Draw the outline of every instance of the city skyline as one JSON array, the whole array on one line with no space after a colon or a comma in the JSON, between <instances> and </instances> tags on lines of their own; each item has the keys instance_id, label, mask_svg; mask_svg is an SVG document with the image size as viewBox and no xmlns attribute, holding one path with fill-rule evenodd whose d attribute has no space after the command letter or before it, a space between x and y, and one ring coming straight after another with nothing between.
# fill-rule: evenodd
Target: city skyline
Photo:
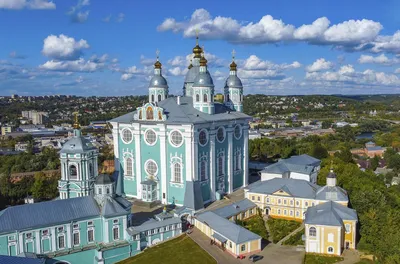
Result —
<instances>
[{"instance_id":1,"label":"city skyline","mask_svg":"<svg viewBox=\"0 0 400 264\"><path fill-rule=\"evenodd\" d=\"M74 94L86 96L129 95L143 95L147 93L148 84L156 57L156 49L160 50L160 60L163 65L163 75L168 79L170 94L181 94L182 82L189 64L191 51L195 44L195 30L199 31L200 45L204 45L210 70L216 85L216 92L222 92L224 81L228 76L232 50L236 51L236 61L238 65L238 75L243 81L245 94L256 93L276 95L299 94L349 94L400 93L400 33L395 12L400 4L393 1L387 1L384 5L376 1L335 1L335 5L327 1L288 1L284 3L259 3L251 0L245 7L227 1L194 3L180 2L177 8L166 2L133 3L129 1L114 1L112 6L92 1L5 0L0 2L0 23L10 26L0 28L0 33L4 40L0 44L0 95L24 95Z\"/></svg>"}]
</instances>

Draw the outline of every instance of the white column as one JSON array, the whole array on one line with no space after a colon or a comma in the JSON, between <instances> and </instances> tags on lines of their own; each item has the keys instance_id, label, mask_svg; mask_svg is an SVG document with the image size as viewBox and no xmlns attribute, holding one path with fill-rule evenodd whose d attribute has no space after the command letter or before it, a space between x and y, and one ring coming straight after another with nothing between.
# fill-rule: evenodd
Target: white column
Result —
<instances>
[{"instance_id":1,"label":"white column","mask_svg":"<svg viewBox=\"0 0 400 264\"><path fill-rule=\"evenodd\" d=\"M226 128L226 132L228 137L228 146L227 161L228 185L228 193L232 193L233 191L233 140L232 127L231 124L227 130Z\"/></svg>"},{"instance_id":2,"label":"white column","mask_svg":"<svg viewBox=\"0 0 400 264\"><path fill-rule=\"evenodd\" d=\"M113 143L115 160L115 170L118 171L119 171L119 142L118 138L119 132L118 124L119 123L113 122L111 124L113 127L112 131L113 139Z\"/></svg>"},{"instance_id":3,"label":"white column","mask_svg":"<svg viewBox=\"0 0 400 264\"><path fill-rule=\"evenodd\" d=\"M191 158L193 163L192 169L193 171L192 181L199 180L199 176L198 167L199 163L198 154L198 133L194 127L193 131L192 146L193 154Z\"/></svg>"},{"instance_id":4,"label":"white column","mask_svg":"<svg viewBox=\"0 0 400 264\"><path fill-rule=\"evenodd\" d=\"M127 218L124 217L123 219L123 223L122 227L123 229L124 239L127 240L129 239L129 235L127 231L127 226L128 228L127 222Z\"/></svg>"},{"instance_id":5,"label":"white column","mask_svg":"<svg viewBox=\"0 0 400 264\"><path fill-rule=\"evenodd\" d=\"M167 168L168 170L167 161L167 154L166 137L166 133L167 133L165 125L162 125L162 127L160 127L160 150L161 160L160 158L161 166L161 195L162 202L163 204L167 204L168 198L167 186L168 182L167 177ZM165 198L163 198L163 193L165 193Z\"/></svg>"},{"instance_id":6,"label":"white column","mask_svg":"<svg viewBox=\"0 0 400 264\"><path fill-rule=\"evenodd\" d=\"M34 239L36 250L35 252L38 254L42 253L41 252L41 242L40 231L37 230L35 233L35 237Z\"/></svg>"},{"instance_id":7,"label":"white column","mask_svg":"<svg viewBox=\"0 0 400 264\"><path fill-rule=\"evenodd\" d=\"M337 239L338 243L337 241L337 254L340 255L341 255L341 239L342 241L341 236L341 229L339 226L338 230L338 234Z\"/></svg>"},{"instance_id":8,"label":"white column","mask_svg":"<svg viewBox=\"0 0 400 264\"><path fill-rule=\"evenodd\" d=\"M164 241L164 235L163 231L160 235L160 240L163 241Z\"/></svg>"},{"instance_id":9,"label":"white column","mask_svg":"<svg viewBox=\"0 0 400 264\"><path fill-rule=\"evenodd\" d=\"M54 252L57 250L56 244L56 240L55 227L52 227L51 230L51 242L52 246L51 247L51 251Z\"/></svg>"},{"instance_id":10,"label":"white column","mask_svg":"<svg viewBox=\"0 0 400 264\"><path fill-rule=\"evenodd\" d=\"M248 125L247 125L242 129L244 129L243 132L244 147L243 162L243 187L247 186L248 184L248 156L249 158L248 149Z\"/></svg>"},{"instance_id":11,"label":"white column","mask_svg":"<svg viewBox=\"0 0 400 264\"><path fill-rule=\"evenodd\" d=\"M321 229L320 234L321 232L322 239L319 239L319 240L321 243L322 253L324 250L325 245L324 242L325 240L324 227L319 228Z\"/></svg>"},{"instance_id":12,"label":"white column","mask_svg":"<svg viewBox=\"0 0 400 264\"><path fill-rule=\"evenodd\" d=\"M137 198L140 199L141 199L142 195L141 194L141 178L142 180L141 167L142 163L141 162L141 142L140 136L141 138L140 124L135 124L134 131L133 131L135 143L135 156L136 172L137 192Z\"/></svg>"},{"instance_id":13,"label":"white column","mask_svg":"<svg viewBox=\"0 0 400 264\"><path fill-rule=\"evenodd\" d=\"M23 240L23 235L21 232L18 236L19 247L17 247L18 249L17 248L17 253L19 254L25 251L24 249Z\"/></svg>"},{"instance_id":14,"label":"white column","mask_svg":"<svg viewBox=\"0 0 400 264\"><path fill-rule=\"evenodd\" d=\"M216 155L215 144L216 136L214 127L213 125L210 131L210 167L209 165L210 171L210 181L211 193L210 197L212 201L215 200L216 182L215 175L215 165Z\"/></svg>"},{"instance_id":15,"label":"white column","mask_svg":"<svg viewBox=\"0 0 400 264\"><path fill-rule=\"evenodd\" d=\"M104 223L104 233L103 231L104 237L104 242L107 243L109 242L109 221L105 219L103 219Z\"/></svg>"},{"instance_id":16,"label":"white column","mask_svg":"<svg viewBox=\"0 0 400 264\"><path fill-rule=\"evenodd\" d=\"M67 248L71 248L72 247L72 243L71 228L71 224L68 224L67 227L66 237L65 237L67 241Z\"/></svg>"},{"instance_id":17,"label":"white column","mask_svg":"<svg viewBox=\"0 0 400 264\"><path fill-rule=\"evenodd\" d=\"M148 237L148 246L152 244L151 241L152 243L152 238L150 234ZM152 230L151 230L147 232L152 232Z\"/></svg>"}]
</instances>

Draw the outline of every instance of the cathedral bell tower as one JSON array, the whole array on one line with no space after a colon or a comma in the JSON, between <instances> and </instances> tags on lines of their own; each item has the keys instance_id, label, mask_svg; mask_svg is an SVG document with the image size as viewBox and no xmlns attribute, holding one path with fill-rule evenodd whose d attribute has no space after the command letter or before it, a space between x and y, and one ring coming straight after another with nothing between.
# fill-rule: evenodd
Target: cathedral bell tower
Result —
<instances>
[{"instance_id":1,"label":"cathedral bell tower","mask_svg":"<svg viewBox=\"0 0 400 264\"><path fill-rule=\"evenodd\" d=\"M78 113L75 113L75 121L73 127L73 135L63 146L60 152L61 174L61 178L58 185L60 199L65 199L84 196L88 196L93 194L94 184L96 178L98 174L98 150L89 140L82 136L78 119Z\"/></svg>"},{"instance_id":2,"label":"cathedral bell tower","mask_svg":"<svg viewBox=\"0 0 400 264\"><path fill-rule=\"evenodd\" d=\"M235 62L235 51L232 51L232 62L230 65L230 69L229 76L226 81L225 83L224 92L224 104L228 107L235 111L242 112L243 112L243 86L241 80L238 78L237 73L237 65Z\"/></svg>"},{"instance_id":3,"label":"cathedral bell tower","mask_svg":"<svg viewBox=\"0 0 400 264\"><path fill-rule=\"evenodd\" d=\"M162 65L160 61L159 60L159 51L157 50L156 52L157 56L157 60L154 65L154 74L151 80L150 79L149 90L149 102L152 103L158 102L163 100L167 98L168 96L168 88L169 88L166 80L162 75Z\"/></svg>"}]
</instances>

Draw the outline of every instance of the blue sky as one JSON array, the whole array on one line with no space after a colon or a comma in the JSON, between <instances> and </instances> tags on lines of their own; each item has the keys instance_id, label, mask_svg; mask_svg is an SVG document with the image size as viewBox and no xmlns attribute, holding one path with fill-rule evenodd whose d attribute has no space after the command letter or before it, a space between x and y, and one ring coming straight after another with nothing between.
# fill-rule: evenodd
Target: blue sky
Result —
<instances>
[{"instance_id":1,"label":"blue sky","mask_svg":"<svg viewBox=\"0 0 400 264\"><path fill-rule=\"evenodd\" d=\"M324 0L290 1L257 1L249 0L244 2L228 1L140 1L118 0L108 1L96 0L0 0L0 95L16 94L23 95L70 94L83 95L133 95L146 94L149 78L152 73L156 50L160 49L160 60L163 64L163 73L169 83L171 93L180 95L194 42L195 30L199 30L200 44L204 45L210 71L213 76L217 92L221 92L231 59L231 51L235 49L239 77L244 81L245 93L286 94L347 94L400 93L400 18L396 12L400 9L400 1L393 0L333 1Z\"/></svg>"}]
</instances>

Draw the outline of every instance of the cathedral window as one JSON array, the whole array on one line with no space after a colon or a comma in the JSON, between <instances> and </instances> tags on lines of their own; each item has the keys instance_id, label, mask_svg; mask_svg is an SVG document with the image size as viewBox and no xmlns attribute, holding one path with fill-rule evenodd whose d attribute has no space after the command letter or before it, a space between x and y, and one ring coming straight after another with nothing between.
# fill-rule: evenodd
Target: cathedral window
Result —
<instances>
[{"instance_id":1,"label":"cathedral window","mask_svg":"<svg viewBox=\"0 0 400 264\"><path fill-rule=\"evenodd\" d=\"M130 157L129 157L125 159L125 176L133 176L133 159Z\"/></svg>"},{"instance_id":2,"label":"cathedral window","mask_svg":"<svg viewBox=\"0 0 400 264\"><path fill-rule=\"evenodd\" d=\"M129 144L132 140L133 138L132 131L130 129L126 128L122 130L122 140L125 144Z\"/></svg>"},{"instance_id":3,"label":"cathedral window","mask_svg":"<svg viewBox=\"0 0 400 264\"><path fill-rule=\"evenodd\" d=\"M110 194L110 188L107 187L106 190L106 194Z\"/></svg>"},{"instance_id":4,"label":"cathedral window","mask_svg":"<svg viewBox=\"0 0 400 264\"><path fill-rule=\"evenodd\" d=\"M174 131L170 133L170 140L172 144L173 145L177 147L181 145L183 141L183 139L182 134L178 131Z\"/></svg>"},{"instance_id":5,"label":"cathedral window","mask_svg":"<svg viewBox=\"0 0 400 264\"><path fill-rule=\"evenodd\" d=\"M79 232L75 232L74 234L73 232L73 245L76 246L80 244L80 237Z\"/></svg>"},{"instance_id":6,"label":"cathedral window","mask_svg":"<svg viewBox=\"0 0 400 264\"><path fill-rule=\"evenodd\" d=\"M207 164L206 166L206 161L201 161L200 168L200 175L201 181L203 181L207 180L207 175L206 168Z\"/></svg>"},{"instance_id":7,"label":"cathedral window","mask_svg":"<svg viewBox=\"0 0 400 264\"><path fill-rule=\"evenodd\" d=\"M59 237L58 235L58 248L61 249L65 248L65 237L64 235L60 235Z\"/></svg>"},{"instance_id":8,"label":"cathedral window","mask_svg":"<svg viewBox=\"0 0 400 264\"><path fill-rule=\"evenodd\" d=\"M154 99L154 95L152 93L151 98L151 102L152 102L156 101Z\"/></svg>"},{"instance_id":9,"label":"cathedral window","mask_svg":"<svg viewBox=\"0 0 400 264\"><path fill-rule=\"evenodd\" d=\"M98 194L101 195L102 195L102 188L98 188Z\"/></svg>"},{"instance_id":10,"label":"cathedral window","mask_svg":"<svg viewBox=\"0 0 400 264\"><path fill-rule=\"evenodd\" d=\"M148 106L150 107L147 107L146 112L146 119L148 120L152 120L154 119L153 115L153 111L152 107Z\"/></svg>"},{"instance_id":11,"label":"cathedral window","mask_svg":"<svg viewBox=\"0 0 400 264\"><path fill-rule=\"evenodd\" d=\"M150 129L145 132L145 140L148 145L154 145L157 139L157 136L155 132L153 132L155 131Z\"/></svg>"},{"instance_id":12,"label":"cathedral window","mask_svg":"<svg viewBox=\"0 0 400 264\"><path fill-rule=\"evenodd\" d=\"M226 102L229 102L230 98L229 99L229 94L226 94Z\"/></svg>"},{"instance_id":13,"label":"cathedral window","mask_svg":"<svg viewBox=\"0 0 400 264\"><path fill-rule=\"evenodd\" d=\"M328 253L333 253L334 251L333 247L328 247Z\"/></svg>"},{"instance_id":14,"label":"cathedral window","mask_svg":"<svg viewBox=\"0 0 400 264\"><path fill-rule=\"evenodd\" d=\"M161 120L162 120L162 112L160 111L158 111L158 119Z\"/></svg>"},{"instance_id":15,"label":"cathedral window","mask_svg":"<svg viewBox=\"0 0 400 264\"><path fill-rule=\"evenodd\" d=\"M113 238L114 240L118 240L119 238L119 228L118 226L114 226L113 229Z\"/></svg>"},{"instance_id":16,"label":"cathedral window","mask_svg":"<svg viewBox=\"0 0 400 264\"><path fill-rule=\"evenodd\" d=\"M203 97L203 102L208 102L208 98L207 94L204 94Z\"/></svg>"},{"instance_id":17,"label":"cathedral window","mask_svg":"<svg viewBox=\"0 0 400 264\"><path fill-rule=\"evenodd\" d=\"M93 229L89 229L88 232L88 241L89 243L94 241L94 230Z\"/></svg>"},{"instance_id":18,"label":"cathedral window","mask_svg":"<svg viewBox=\"0 0 400 264\"><path fill-rule=\"evenodd\" d=\"M93 174L93 166L90 162L89 167L89 173L90 177L91 177L95 176Z\"/></svg>"},{"instance_id":19,"label":"cathedral window","mask_svg":"<svg viewBox=\"0 0 400 264\"><path fill-rule=\"evenodd\" d=\"M199 102L200 101L200 97L199 94L196 94L196 102Z\"/></svg>"},{"instance_id":20,"label":"cathedral window","mask_svg":"<svg viewBox=\"0 0 400 264\"><path fill-rule=\"evenodd\" d=\"M243 100L243 95L241 93L240 98L240 102L244 101Z\"/></svg>"},{"instance_id":21,"label":"cathedral window","mask_svg":"<svg viewBox=\"0 0 400 264\"><path fill-rule=\"evenodd\" d=\"M309 236L312 237L316 237L316 228L315 227L311 227L309 230Z\"/></svg>"},{"instance_id":22,"label":"cathedral window","mask_svg":"<svg viewBox=\"0 0 400 264\"><path fill-rule=\"evenodd\" d=\"M173 166L173 181L176 182L181 183L182 181L182 175L181 164L179 163L175 163Z\"/></svg>"},{"instance_id":23,"label":"cathedral window","mask_svg":"<svg viewBox=\"0 0 400 264\"><path fill-rule=\"evenodd\" d=\"M199 134L199 141L200 145L205 146L207 144L208 140L206 130L201 130Z\"/></svg>"},{"instance_id":24,"label":"cathedral window","mask_svg":"<svg viewBox=\"0 0 400 264\"><path fill-rule=\"evenodd\" d=\"M217 133L217 140L221 143L224 141L225 137L225 132L223 127L219 127L221 128L218 128Z\"/></svg>"},{"instance_id":25,"label":"cathedral window","mask_svg":"<svg viewBox=\"0 0 400 264\"><path fill-rule=\"evenodd\" d=\"M241 134L242 130L241 132L241 127L239 124L235 126L234 131L234 135L236 139L239 139L240 138L242 133Z\"/></svg>"},{"instance_id":26,"label":"cathedral window","mask_svg":"<svg viewBox=\"0 0 400 264\"><path fill-rule=\"evenodd\" d=\"M157 174L158 168L156 163L152 160L148 160L146 164L146 171L148 175L153 175L153 176Z\"/></svg>"},{"instance_id":27,"label":"cathedral window","mask_svg":"<svg viewBox=\"0 0 400 264\"><path fill-rule=\"evenodd\" d=\"M162 99L161 95L158 95L158 101L161 101L161 97Z\"/></svg>"},{"instance_id":28,"label":"cathedral window","mask_svg":"<svg viewBox=\"0 0 400 264\"><path fill-rule=\"evenodd\" d=\"M75 180L78 178L77 167L74 165L70 165L69 169L69 173L70 179Z\"/></svg>"},{"instance_id":29,"label":"cathedral window","mask_svg":"<svg viewBox=\"0 0 400 264\"><path fill-rule=\"evenodd\" d=\"M222 156L221 155L218 159L218 176L224 175L224 157Z\"/></svg>"},{"instance_id":30,"label":"cathedral window","mask_svg":"<svg viewBox=\"0 0 400 264\"><path fill-rule=\"evenodd\" d=\"M235 156L235 170L237 171L241 170L241 156L238 152Z\"/></svg>"}]
</instances>

